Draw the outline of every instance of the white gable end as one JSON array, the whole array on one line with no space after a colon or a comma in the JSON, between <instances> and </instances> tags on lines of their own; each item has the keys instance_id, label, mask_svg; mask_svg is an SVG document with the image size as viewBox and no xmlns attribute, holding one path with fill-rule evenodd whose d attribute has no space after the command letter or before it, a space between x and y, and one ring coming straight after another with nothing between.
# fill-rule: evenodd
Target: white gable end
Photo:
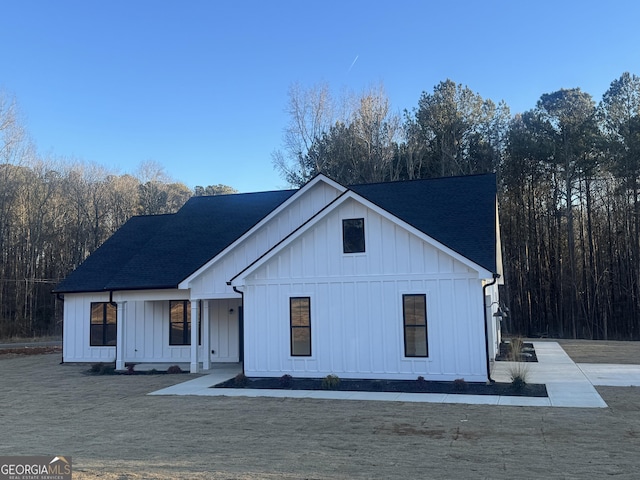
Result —
<instances>
[{"instance_id":1,"label":"white gable end","mask_svg":"<svg viewBox=\"0 0 640 480\"><path fill-rule=\"evenodd\" d=\"M180 284L181 288L191 288L191 299L204 298L221 298L238 295L225 283L238 272L246 267L287 236L341 194L344 188L325 177L320 176L292 196L289 200L236 242Z\"/></svg>"},{"instance_id":2,"label":"white gable end","mask_svg":"<svg viewBox=\"0 0 640 480\"><path fill-rule=\"evenodd\" d=\"M414 379L418 377L445 379L464 378L469 381L481 381L486 378L483 343L483 315L481 282L478 272L450 254L351 197L339 205L299 236L270 256L265 262L238 279L244 292L246 332L245 372L251 376L273 376L287 373L296 376L321 377L331 373L347 378L393 378ZM429 356L425 358L405 357L403 322L403 298L405 294L425 295L427 304ZM292 356L289 310L290 298L308 297L311 305L311 356ZM342 219L364 218L365 251L361 253L343 253Z\"/></svg>"}]
</instances>

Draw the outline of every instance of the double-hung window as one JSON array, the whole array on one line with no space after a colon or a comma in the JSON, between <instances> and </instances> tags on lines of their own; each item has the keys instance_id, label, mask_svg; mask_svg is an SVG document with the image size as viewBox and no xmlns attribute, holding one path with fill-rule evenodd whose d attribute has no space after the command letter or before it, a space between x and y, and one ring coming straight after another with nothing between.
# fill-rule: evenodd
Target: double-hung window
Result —
<instances>
[{"instance_id":1,"label":"double-hung window","mask_svg":"<svg viewBox=\"0 0 640 480\"><path fill-rule=\"evenodd\" d=\"M403 297L403 313L404 341L405 357L428 357L427 315L426 306L426 294L405 294Z\"/></svg>"},{"instance_id":2,"label":"double-hung window","mask_svg":"<svg viewBox=\"0 0 640 480\"><path fill-rule=\"evenodd\" d=\"M311 333L310 310L310 297L292 297L290 300L290 324L291 346L291 356L311 356Z\"/></svg>"},{"instance_id":3,"label":"double-hung window","mask_svg":"<svg viewBox=\"0 0 640 480\"><path fill-rule=\"evenodd\" d=\"M114 304L107 302L92 302L90 308L90 346L112 346L116 345L117 313L117 308Z\"/></svg>"}]
</instances>

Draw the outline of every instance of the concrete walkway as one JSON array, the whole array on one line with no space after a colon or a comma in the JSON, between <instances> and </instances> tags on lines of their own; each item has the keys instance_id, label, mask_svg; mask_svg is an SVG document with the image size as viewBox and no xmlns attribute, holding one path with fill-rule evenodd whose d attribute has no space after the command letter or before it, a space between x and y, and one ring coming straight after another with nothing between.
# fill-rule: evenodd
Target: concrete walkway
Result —
<instances>
[{"instance_id":1,"label":"concrete walkway","mask_svg":"<svg viewBox=\"0 0 640 480\"><path fill-rule=\"evenodd\" d=\"M378 392L320 391L254 389L218 389L209 387L234 377L241 370L239 365L216 365L214 371L206 375L150 393L150 395L179 395L224 396L332 399L443 403L479 404L542 407L568 407L601 408L608 407L593 386L640 386L640 365L575 364L557 342L533 342L539 362L522 364L528 369L528 383L545 383L548 391L548 398L512 396ZM515 364L511 362L495 362L491 377L498 382L510 382L509 371Z\"/></svg>"}]
</instances>

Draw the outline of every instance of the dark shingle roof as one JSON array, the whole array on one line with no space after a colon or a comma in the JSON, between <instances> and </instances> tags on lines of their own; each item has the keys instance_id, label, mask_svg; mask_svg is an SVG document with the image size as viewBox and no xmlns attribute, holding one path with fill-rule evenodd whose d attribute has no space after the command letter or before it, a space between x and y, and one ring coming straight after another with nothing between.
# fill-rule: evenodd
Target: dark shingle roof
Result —
<instances>
[{"instance_id":1,"label":"dark shingle roof","mask_svg":"<svg viewBox=\"0 0 640 480\"><path fill-rule=\"evenodd\" d=\"M175 215L133 217L53 290L60 293L145 289L176 288L179 283L222 251L295 193L296 189L279 191L191 198ZM486 269L496 273L496 252L495 209L496 177L491 174L472 176L359 185L349 187L356 193Z\"/></svg>"},{"instance_id":2,"label":"dark shingle roof","mask_svg":"<svg viewBox=\"0 0 640 480\"><path fill-rule=\"evenodd\" d=\"M132 218L74 271L53 290L60 293L121 290L172 288L222 251L295 193L295 189L278 191L191 198L176 214Z\"/></svg>"},{"instance_id":3,"label":"dark shingle roof","mask_svg":"<svg viewBox=\"0 0 640 480\"><path fill-rule=\"evenodd\" d=\"M360 185L350 187L353 191L477 264L492 272L496 272L496 176L491 174Z\"/></svg>"}]
</instances>

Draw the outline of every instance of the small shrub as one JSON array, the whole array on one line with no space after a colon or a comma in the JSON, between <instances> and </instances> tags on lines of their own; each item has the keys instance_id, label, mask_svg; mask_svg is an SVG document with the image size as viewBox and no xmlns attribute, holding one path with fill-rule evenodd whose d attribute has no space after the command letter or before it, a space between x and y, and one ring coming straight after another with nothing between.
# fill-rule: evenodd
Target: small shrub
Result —
<instances>
[{"instance_id":1,"label":"small shrub","mask_svg":"<svg viewBox=\"0 0 640 480\"><path fill-rule=\"evenodd\" d=\"M127 373L128 375L132 375L136 373L134 370L135 365L134 364L130 364L128 365L127 366Z\"/></svg>"},{"instance_id":2,"label":"small shrub","mask_svg":"<svg viewBox=\"0 0 640 480\"><path fill-rule=\"evenodd\" d=\"M383 381L379 380L373 380L371 383L371 389L376 392L385 390L384 389L384 385Z\"/></svg>"},{"instance_id":3,"label":"small shrub","mask_svg":"<svg viewBox=\"0 0 640 480\"><path fill-rule=\"evenodd\" d=\"M293 380L292 376L288 374L285 374L280 377L279 382L280 386L283 388L287 389L291 388L293 381Z\"/></svg>"},{"instance_id":4,"label":"small shrub","mask_svg":"<svg viewBox=\"0 0 640 480\"><path fill-rule=\"evenodd\" d=\"M468 387L468 385L466 381L462 378L458 378L453 381L453 387L455 391L459 392L466 391Z\"/></svg>"},{"instance_id":5,"label":"small shrub","mask_svg":"<svg viewBox=\"0 0 640 480\"><path fill-rule=\"evenodd\" d=\"M339 377L335 375L330 374L323 378L321 386L323 390L335 390L339 387L340 383L340 381Z\"/></svg>"},{"instance_id":6,"label":"small shrub","mask_svg":"<svg viewBox=\"0 0 640 480\"><path fill-rule=\"evenodd\" d=\"M104 364L101 362L97 363L92 364L89 370L90 373L99 374L101 371Z\"/></svg>"},{"instance_id":7,"label":"small shrub","mask_svg":"<svg viewBox=\"0 0 640 480\"><path fill-rule=\"evenodd\" d=\"M103 364L100 369L99 375L111 375L115 374L115 365L107 364Z\"/></svg>"},{"instance_id":8,"label":"small shrub","mask_svg":"<svg viewBox=\"0 0 640 480\"><path fill-rule=\"evenodd\" d=\"M182 369L177 365L172 365L167 369L167 373L170 374L178 374L182 373Z\"/></svg>"},{"instance_id":9,"label":"small shrub","mask_svg":"<svg viewBox=\"0 0 640 480\"><path fill-rule=\"evenodd\" d=\"M524 389L526 385L526 378L520 375L514 375L516 376L511 376L511 384L512 388L516 391L520 391Z\"/></svg>"},{"instance_id":10,"label":"small shrub","mask_svg":"<svg viewBox=\"0 0 640 480\"><path fill-rule=\"evenodd\" d=\"M247 378L245 374L242 373L238 373L234 378L234 386L242 388L248 385L249 381L248 376Z\"/></svg>"},{"instance_id":11,"label":"small shrub","mask_svg":"<svg viewBox=\"0 0 640 480\"><path fill-rule=\"evenodd\" d=\"M415 379L416 385L416 387L417 391L422 391L426 390L427 386L427 382L423 376L418 376L416 380Z\"/></svg>"},{"instance_id":12,"label":"small shrub","mask_svg":"<svg viewBox=\"0 0 640 480\"><path fill-rule=\"evenodd\" d=\"M513 338L510 343L510 350L508 359L511 363L508 369L509 375L511 382L512 388L517 391L521 390L526 386L528 378L528 369L529 367L528 363L522 362L522 356L523 342L521 338Z\"/></svg>"}]
</instances>

